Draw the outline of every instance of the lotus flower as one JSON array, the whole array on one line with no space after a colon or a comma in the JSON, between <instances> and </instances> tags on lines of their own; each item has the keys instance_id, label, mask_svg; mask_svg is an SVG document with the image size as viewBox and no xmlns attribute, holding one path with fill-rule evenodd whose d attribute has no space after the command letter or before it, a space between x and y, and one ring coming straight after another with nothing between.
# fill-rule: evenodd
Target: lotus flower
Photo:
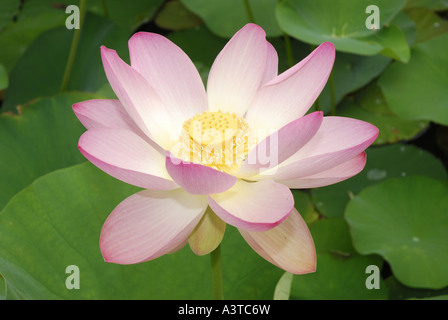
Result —
<instances>
[{"instance_id":1,"label":"lotus flower","mask_svg":"<svg viewBox=\"0 0 448 320\"><path fill-rule=\"evenodd\" d=\"M366 164L365 150L378 136L377 128L363 121L341 117L324 117L322 112L306 113L322 90L332 69L335 53L333 43L324 43L298 64L278 75L276 50L266 39L264 29L250 23L236 33L218 55L209 73L206 91L200 76L193 63L181 49L161 35L143 32L134 33L129 42L131 66L121 60L114 50L102 46L101 55L108 80L119 100L90 100L73 105L75 114L88 130L80 137L79 148L83 155L96 166L117 179L144 189L122 201L107 218L101 231L100 248L105 261L120 264L132 264L147 261L178 250L188 243L195 254L207 254L221 243L226 224L236 227L250 246L267 261L291 273L300 274L316 271L316 254L312 238L306 224L296 209L290 188L312 188L336 183L359 173Z\"/></svg>"}]
</instances>

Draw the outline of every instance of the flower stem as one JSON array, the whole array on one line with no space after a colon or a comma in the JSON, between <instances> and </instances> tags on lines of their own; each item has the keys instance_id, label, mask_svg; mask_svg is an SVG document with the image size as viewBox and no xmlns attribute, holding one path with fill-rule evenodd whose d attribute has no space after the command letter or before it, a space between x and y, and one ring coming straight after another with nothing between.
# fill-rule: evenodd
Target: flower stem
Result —
<instances>
[{"instance_id":1,"label":"flower stem","mask_svg":"<svg viewBox=\"0 0 448 320\"><path fill-rule=\"evenodd\" d=\"M255 19L254 18L253 13L250 6L249 0L243 0L244 2L245 7L247 15L248 16L249 22L254 23L255 23Z\"/></svg>"},{"instance_id":2,"label":"flower stem","mask_svg":"<svg viewBox=\"0 0 448 320\"><path fill-rule=\"evenodd\" d=\"M224 300L223 293L222 268L221 257L221 253L220 244L215 250L210 253L211 263L212 274L213 294L213 298L216 300Z\"/></svg>"},{"instance_id":3,"label":"flower stem","mask_svg":"<svg viewBox=\"0 0 448 320\"><path fill-rule=\"evenodd\" d=\"M80 28L75 30L68 59L65 70L61 86L60 92L62 93L66 91L67 87L70 77L72 69L75 59L81 33L82 23L83 23L86 6L86 0L81 0L80 3Z\"/></svg>"}]
</instances>

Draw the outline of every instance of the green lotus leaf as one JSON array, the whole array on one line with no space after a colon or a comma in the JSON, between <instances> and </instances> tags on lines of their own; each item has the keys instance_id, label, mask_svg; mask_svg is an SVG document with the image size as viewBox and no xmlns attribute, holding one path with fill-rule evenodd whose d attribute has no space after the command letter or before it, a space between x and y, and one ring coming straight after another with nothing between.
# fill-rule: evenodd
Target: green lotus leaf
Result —
<instances>
[{"instance_id":1,"label":"green lotus leaf","mask_svg":"<svg viewBox=\"0 0 448 320\"><path fill-rule=\"evenodd\" d=\"M346 209L345 217L350 226L354 247L362 254L378 254L388 261L395 277L402 283L410 287L440 289L448 285L448 225L448 187L443 183L435 179L423 176L413 176L399 179L389 179L363 190L349 202Z\"/></svg>"},{"instance_id":2,"label":"green lotus leaf","mask_svg":"<svg viewBox=\"0 0 448 320\"><path fill-rule=\"evenodd\" d=\"M239 0L217 0L213 1L205 0L180 0L186 7L204 20L208 28L217 35L225 38L229 38L247 23L251 22L243 1ZM254 22L262 27L266 32L268 37L274 37L282 34L275 17L275 9L277 4L277 0L248 0L253 16Z\"/></svg>"},{"instance_id":3,"label":"green lotus leaf","mask_svg":"<svg viewBox=\"0 0 448 320\"><path fill-rule=\"evenodd\" d=\"M335 46L336 50L351 53L363 55L375 55L379 53L406 62L409 58L409 47L404 33L397 25L389 24L394 17L399 13L405 1L384 1L380 0L374 1L365 0L353 2L346 0L318 0L312 1L286 0L279 3L277 7L277 19L281 28L290 35L300 40L311 44L318 45L326 41L332 42ZM379 19L377 28L373 29L367 27L366 21L369 16L366 12L370 5L377 6Z\"/></svg>"},{"instance_id":4,"label":"green lotus leaf","mask_svg":"<svg viewBox=\"0 0 448 320\"><path fill-rule=\"evenodd\" d=\"M448 99L448 74L445 69L448 64L448 55L445 54L448 41L448 32L412 47L412 57L408 64L404 64L400 62L395 62L386 69L379 79L378 84L381 88L384 95L391 110L401 118L413 120L429 120L444 125L448 125L448 109L446 102Z\"/></svg>"},{"instance_id":5,"label":"green lotus leaf","mask_svg":"<svg viewBox=\"0 0 448 320\"><path fill-rule=\"evenodd\" d=\"M350 257L344 258L327 253L322 253L317 255L317 269L315 273L303 275L295 276L292 283L290 296L290 300L358 300L387 299L387 293L386 288L380 276L378 277L379 289L367 289L366 282L369 275L366 271L369 266L377 266L379 271L382 266L382 260L376 256L365 256L355 255Z\"/></svg>"}]
</instances>

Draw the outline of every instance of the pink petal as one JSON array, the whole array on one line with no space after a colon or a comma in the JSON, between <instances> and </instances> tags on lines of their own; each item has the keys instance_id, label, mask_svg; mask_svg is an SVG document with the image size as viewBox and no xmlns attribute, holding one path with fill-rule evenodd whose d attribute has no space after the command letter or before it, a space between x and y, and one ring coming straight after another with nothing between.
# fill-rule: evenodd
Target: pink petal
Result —
<instances>
[{"instance_id":1,"label":"pink petal","mask_svg":"<svg viewBox=\"0 0 448 320\"><path fill-rule=\"evenodd\" d=\"M98 128L96 127L124 128L133 131L137 128L129 116L124 109L119 100L105 99L93 99L74 104L73 109L76 116L87 129Z\"/></svg>"},{"instance_id":2,"label":"pink petal","mask_svg":"<svg viewBox=\"0 0 448 320\"><path fill-rule=\"evenodd\" d=\"M148 83L143 76L120 59L115 51L102 46L101 51L104 68L110 84L123 106L129 115L143 132L149 136L158 144L165 149L169 149L177 141L171 140L176 129L181 129L174 126L171 116L152 87Z\"/></svg>"},{"instance_id":3,"label":"pink petal","mask_svg":"<svg viewBox=\"0 0 448 320\"><path fill-rule=\"evenodd\" d=\"M188 192L192 194L207 194L224 192L230 188L236 183L237 179L236 177L209 167L202 165L184 161L175 157L171 154L167 154L165 164L166 164L166 168L169 174L176 183Z\"/></svg>"},{"instance_id":4,"label":"pink petal","mask_svg":"<svg viewBox=\"0 0 448 320\"><path fill-rule=\"evenodd\" d=\"M138 32L132 36L129 42L129 46L131 66L139 72L145 78L161 99L166 107L176 126L180 127L184 121L203 111L207 111L207 97L202 80L196 68L188 56L177 46L166 38L158 34L143 32Z\"/></svg>"},{"instance_id":5,"label":"pink petal","mask_svg":"<svg viewBox=\"0 0 448 320\"><path fill-rule=\"evenodd\" d=\"M264 74L261 83L262 85L268 82L276 77L278 73L278 56L276 51L274 47L268 42L267 43L267 51L266 64Z\"/></svg>"},{"instance_id":6,"label":"pink petal","mask_svg":"<svg viewBox=\"0 0 448 320\"><path fill-rule=\"evenodd\" d=\"M316 271L316 253L312 237L306 223L296 209L293 209L290 215L281 224L274 228L263 232L254 232L240 229L240 232L249 245L261 256L268 261L282 269L291 273L298 274L304 274Z\"/></svg>"},{"instance_id":7,"label":"pink petal","mask_svg":"<svg viewBox=\"0 0 448 320\"><path fill-rule=\"evenodd\" d=\"M257 176L257 180L262 179L273 179L277 181L289 180L311 176L335 167L353 158L365 150L368 146L374 142L378 135L378 129L374 126L366 122L360 120L342 117L324 117L322 124L318 131L306 145L272 171L268 171Z\"/></svg>"},{"instance_id":8,"label":"pink petal","mask_svg":"<svg viewBox=\"0 0 448 320\"><path fill-rule=\"evenodd\" d=\"M269 136L259 143L248 155L245 161L240 168L237 174L237 177L248 178L263 171L274 167L283 162L305 145L317 132L322 122L323 116L323 112L314 112L291 122Z\"/></svg>"},{"instance_id":9,"label":"pink petal","mask_svg":"<svg viewBox=\"0 0 448 320\"><path fill-rule=\"evenodd\" d=\"M335 167L325 171L320 172L314 175L309 176L290 180L278 181L278 182L287 186L294 189L301 188L314 188L321 187L337 183L352 177L362 171L365 166L366 162L366 154L367 153L363 152L351 159Z\"/></svg>"},{"instance_id":10,"label":"pink petal","mask_svg":"<svg viewBox=\"0 0 448 320\"><path fill-rule=\"evenodd\" d=\"M157 147L148 136L144 134L130 117L122 105L119 100L105 99L93 99L74 104L73 107L74 113L86 129L101 128L101 127L114 128L121 128L126 129L135 133L154 147Z\"/></svg>"},{"instance_id":11,"label":"pink petal","mask_svg":"<svg viewBox=\"0 0 448 320\"><path fill-rule=\"evenodd\" d=\"M239 228L252 231L264 231L272 228L281 223L289 214L294 206L294 200L290 190L287 187L269 180L251 183L240 180L232 188L223 193L208 195L209 205L213 211L225 222Z\"/></svg>"},{"instance_id":12,"label":"pink petal","mask_svg":"<svg viewBox=\"0 0 448 320\"><path fill-rule=\"evenodd\" d=\"M233 112L243 115L251 102L261 83L265 69L267 50L267 43L264 30L255 24L247 24L232 37L217 57L213 64L209 74L207 88L209 107L210 111L222 111Z\"/></svg>"},{"instance_id":13,"label":"pink petal","mask_svg":"<svg viewBox=\"0 0 448 320\"><path fill-rule=\"evenodd\" d=\"M319 95L326 83L332 68L335 56L334 44L327 42L321 45L306 58L296 65L262 86L258 92L247 113L246 118L252 128L261 129L279 129L288 123L293 119L297 119L305 114Z\"/></svg>"},{"instance_id":14,"label":"pink petal","mask_svg":"<svg viewBox=\"0 0 448 320\"><path fill-rule=\"evenodd\" d=\"M80 138L78 146L82 154L90 161L99 168L114 177L127 183L144 188L160 190L167 190L178 188L177 184L173 182L165 169L164 163L165 161L164 156L152 147L136 134L125 129L117 128L97 128L86 131Z\"/></svg>"},{"instance_id":15,"label":"pink petal","mask_svg":"<svg viewBox=\"0 0 448 320\"><path fill-rule=\"evenodd\" d=\"M134 264L154 259L162 255L179 249L185 242L188 236L193 230L207 208L206 198L202 196L193 196L180 189L170 191L162 191L144 190L129 197L120 203L109 216L103 226L100 238L100 248L105 261L120 264Z\"/></svg>"}]
</instances>

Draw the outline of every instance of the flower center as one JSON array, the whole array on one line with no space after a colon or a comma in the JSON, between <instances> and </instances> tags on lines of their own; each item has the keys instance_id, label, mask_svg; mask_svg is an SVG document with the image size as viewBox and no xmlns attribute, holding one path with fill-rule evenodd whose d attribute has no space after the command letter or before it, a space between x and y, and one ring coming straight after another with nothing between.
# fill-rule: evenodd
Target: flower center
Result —
<instances>
[{"instance_id":1,"label":"flower center","mask_svg":"<svg viewBox=\"0 0 448 320\"><path fill-rule=\"evenodd\" d=\"M188 126L188 132L190 137L197 143L203 146L226 143L225 142L230 140L233 136L233 132L239 128L240 124L235 114L225 113L217 111L219 112L204 112L192 118Z\"/></svg>"},{"instance_id":2,"label":"flower center","mask_svg":"<svg viewBox=\"0 0 448 320\"><path fill-rule=\"evenodd\" d=\"M250 129L246 121L235 113L218 111L216 112L203 112L184 122L180 139L181 145L182 158L195 163L203 164L228 173L235 172L240 167L249 151L256 145L256 137Z\"/></svg>"}]
</instances>

